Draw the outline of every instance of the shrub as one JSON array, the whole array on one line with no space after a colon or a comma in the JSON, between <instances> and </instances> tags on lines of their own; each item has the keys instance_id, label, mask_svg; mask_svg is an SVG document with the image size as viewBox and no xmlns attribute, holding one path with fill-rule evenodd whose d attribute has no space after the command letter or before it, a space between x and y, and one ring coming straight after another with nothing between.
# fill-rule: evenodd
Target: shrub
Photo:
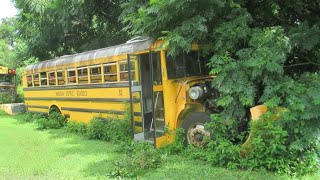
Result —
<instances>
[{"instance_id":1,"label":"shrub","mask_svg":"<svg viewBox=\"0 0 320 180\"><path fill-rule=\"evenodd\" d=\"M86 134L89 139L99 139L104 140L106 136L105 127L106 129L106 122L101 119L97 118L93 118L90 122L88 126L87 133L88 134Z\"/></svg>"},{"instance_id":2,"label":"shrub","mask_svg":"<svg viewBox=\"0 0 320 180\"><path fill-rule=\"evenodd\" d=\"M178 128L173 131L168 131L169 136L170 135L173 135L175 138L173 142L161 148L161 150L163 153L170 154L178 154L184 152L185 148L184 141L184 133L185 133L183 128Z\"/></svg>"},{"instance_id":3,"label":"shrub","mask_svg":"<svg viewBox=\"0 0 320 180\"><path fill-rule=\"evenodd\" d=\"M131 127L130 122L128 118L120 118L116 117L104 119L94 117L90 122L88 126L87 133L87 137L90 139L100 139L102 140L116 142L127 141L131 139Z\"/></svg>"},{"instance_id":4,"label":"shrub","mask_svg":"<svg viewBox=\"0 0 320 180\"><path fill-rule=\"evenodd\" d=\"M12 98L11 93L0 93L0 104L2 104L13 103L14 101L13 96Z\"/></svg>"},{"instance_id":5,"label":"shrub","mask_svg":"<svg viewBox=\"0 0 320 180\"><path fill-rule=\"evenodd\" d=\"M37 120L45 117L45 114L37 113L27 112L25 116L23 117L25 118L20 119L24 122L36 122Z\"/></svg>"},{"instance_id":6,"label":"shrub","mask_svg":"<svg viewBox=\"0 0 320 180\"><path fill-rule=\"evenodd\" d=\"M67 122L67 121L66 117L62 116L60 113L56 112L52 112L48 117L42 117L34 121L38 124L38 129L57 129L63 127Z\"/></svg>"},{"instance_id":7,"label":"shrub","mask_svg":"<svg viewBox=\"0 0 320 180\"><path fill-rule=\"evenodd\" d=\"M104 131L105 135L104 140L109 141L116 142L123 141L127 141L131 139L131 131L132 133L131 125L129 119L130 118L121 118L115 117L117 118L108 118L106 121L106 125Z\"/></svg>"},{"instance_id":8,"label":"shrub","mask_svg":"<svg viewBox=\"0 0 320 180\"><path fill-rule=\"evenodd\" d=\"M82 122L78 123L79 122L68 122L66 125L66 130L71 133L75 133L81 135L86 135L88 130L88 128L86 124Z\"/></svg>"},{"instance_id":9,"label":"shrub","mask_svg":"<svg viewBox=\"0 0 320 180\"><path fill-rule=\"evenodd\" d=\"M0 111L0 116L8 115L7 114L5 111L1 110Z\"/></svg>"},{"instance_id":10,"label":"shrub","mask_svg":"<svg viewBox=\"0 0 320 180\"><path fill-rule=\"evenodd\" d=\"M128 151L126 155L121 157L113 163L113 167L112 170L106 175L110 178L131 178L138 179L146 170L158 167L162 162L163 161L163 157L158 149L155 148L151 145L145 142L134 142L130 145L131 149L133 146L133 151Z\"/></svg>"},{"instance_id":11,"label":"shrub","mask_svg":"<svg viewBox=\"0 0 320 180\"><path fill-rule=\"evenodd\" d=\"M250 122L250 131L252 135L250 146L246 148L247 154L240 153L243 148L238 144L234 144L244 136L234 131L234 124L222 119L218 116L214 115L211 123L209 123L207 127L213 136L209 141L206 147L199 148L189 147L186 151L187 156L194 159L199 159L210 162L213 166L221 166L229 168L238 168L256 170L260 170L262 169L278 173L286 173L295 176L299 176L316 171L319 167L319 145L317 140L315 140L306 147L302 146L305 144L298 144L292 140L292 134L294 130L289 133L288 129L291 125L286 121L281 119L275 120L269 120L274 118L274 113L271 109L270 112L261 117L259 121Z\"/></svg>"}]
</instances>

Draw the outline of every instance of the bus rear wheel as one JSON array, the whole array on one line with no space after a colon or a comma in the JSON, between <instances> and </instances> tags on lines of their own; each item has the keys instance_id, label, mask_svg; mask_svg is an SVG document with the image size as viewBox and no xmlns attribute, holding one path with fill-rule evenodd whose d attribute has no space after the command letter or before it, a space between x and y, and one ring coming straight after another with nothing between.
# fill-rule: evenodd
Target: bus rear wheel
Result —
<instances>
[{"instance_id":1,"label":"bus rear wheel","mask_svg":"<svg viewBox=\"0 0 320 180\"><path fill-rule=\"evenodd\" d=\"M49 115L53 113L57 113L61 115L61 112L57 106L51 106L49 110Z\"/></svg>"},{"instance_id":2,"label":"bus rear wheel","mask_svg":"<svg viewBox=\"0 0 320 180\"><path fill-rule=\"evenodd\" d=\"M204 124L210 122L211 120L210 116L208 113L200 112L194 112L196 113L192 113L187 116L182 123L181 127L184 129L185 133L185 138L184 143L186 146L190 144L197 147L201 147L205 145L206 143L205 139L210 137L210 132L206 130Z\"/></svg>"}]
</instances>

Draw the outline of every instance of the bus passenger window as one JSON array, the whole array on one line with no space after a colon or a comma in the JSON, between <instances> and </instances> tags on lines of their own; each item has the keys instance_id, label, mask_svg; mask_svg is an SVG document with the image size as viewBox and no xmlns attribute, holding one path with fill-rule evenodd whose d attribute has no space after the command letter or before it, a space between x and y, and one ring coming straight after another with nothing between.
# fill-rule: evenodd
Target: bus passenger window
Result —
<instances>
[{"instance_id":1,"label":"bus passenger window","mask_svg":"<svg viewBox=\"0 0 320 180\"><path fill-rule=\"evenodd\" d=\"M58 85L65 85L65 71L58 71L57 73Z\"/></svg>"},{"instance_id":2,"label":"bus passenger window","mask_svg":"<svg viewBox=\"0 0 320 180\"><path fill-rule=\"evenodd\" d=\"M87 84L88 82L88 76L87 67L81 67L77 69L78 73L78 83L81 84Z\"/></svg>"},{"instance_id":3,"label":"bus passenger window","mask_svg":"<svg viewBox=\"0 0 320 180\"><path fill-rule=\"evenodd\" d=\"M90 77L91 83L100 83L102 82L101 73L101 66L99 65L95 65L97 66L91 66L90 69Z\"/></svg>"},{"instance_id":4,"label":"bus passenger window","mask_svg":"<svg viewBox=\"0 0 320 180\"><path fill-rule=\"evenodd\" d=\"M129 81L128 70L128 66L127 61L123 61L119 63L120 67L120 81ZM130 80L134 81L136 79L135 76L135 65L134 61L131 61L130 63L131 73L131 77L132 79Z\"/></svg>"},{"instance_id":5,"label":"bus passenger window","mask_svg":"<svg viewBox=\"0 0 320 180\"><path fill-rule=\"evenodd\" d=\"M34 74L33 77L33 82L34 86L39 86L39 74Z\"/></svg>"},{"instance_id":6,"label":"bus passenger window","mask_svg":"<svg viewBox=\"0 0 320 180\"><path fill-rule=\"evenodd\" d=\"M41 81L41 86L47 86L47 73L46 72L42 72L40 73Z\"/></svg>"},{"instance_id":7,"label":"bus passenger window","mask_svg":"<svg viewBox=\"0 0 320 180\"><path fill-rule=\"evenodd\" d=\"M51 86L56 85L56 79L55 72L50 72L49 75L49 85Z\"/></svg>"},{"instance_id":8,"label":"bus passenger window","mask_svg":"<svg viewBox=\"0 0 320 180\"><path fill-rule=\"evenodd\" d=\"M67 73L67 82L68 84L72 84L76 83L76 74L74 69L70 70L68 70Z\"/></svg>"},{"instance_id":9,"label":"bus passenger window","mask_svg":"<svg viewBox=\"0 0 320 180\"><path fill-rule=\"evenodd\" d=\"M27 87L32 87L33 86L32 81L32 75L28 75L26 76L27 78Z\"/></svg>"},{"instance_id":10,"label":"bus passenger window","mask_svg":"<svg viewBox=\"0 0 320 180\"><path fill-rule=\"evenodd\" d=\"M116 82L117 80L117 64L115 63L108 63L110 64L105 64L104 67L104 76L105 82Z\"/></svg>"}]
</instances>

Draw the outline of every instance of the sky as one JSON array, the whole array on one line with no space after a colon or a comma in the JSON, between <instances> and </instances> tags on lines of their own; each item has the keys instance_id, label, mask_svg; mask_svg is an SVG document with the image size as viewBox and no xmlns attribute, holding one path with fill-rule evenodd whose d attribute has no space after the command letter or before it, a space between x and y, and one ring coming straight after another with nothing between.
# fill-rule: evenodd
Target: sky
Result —
<instances>
[{"instance_id":1,"label":"sky","mask_svg":"<svg viewBox=\"0 0 320 180\"><path fill-rule=\"evenodd\" d=\"M17 9L16 9L11 1L12 0L0 0L0 20L6 17L12 17L17 14Z\"/></svg>"}]
</instances>

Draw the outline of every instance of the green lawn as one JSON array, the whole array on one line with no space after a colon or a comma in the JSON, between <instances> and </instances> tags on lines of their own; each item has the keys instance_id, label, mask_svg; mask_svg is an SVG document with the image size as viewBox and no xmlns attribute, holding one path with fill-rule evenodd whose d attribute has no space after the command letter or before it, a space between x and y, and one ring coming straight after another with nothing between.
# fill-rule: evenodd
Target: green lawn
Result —
<instances>
[{"instance_id":1,"label":"green lawn","mask_svg":"<svg viewBox=\"0 0 320 180\"><path fill-rule=\"evenodd\" d=\"M0 179L58 179L98 179L109 179L105 176L110 170L113 160L122 155L115 152L115 148L112 144L101 141L88 140L73 134L69 134L64 130L51 130L41 131L37 130L35 124L29 123L22 123L18 121L24 115L14 116L8 116L0 115ZM185 159L179 156L173 156L168 158L169 160L156 169L150 170L140 178L145 179L237 179L286 179L287 177L266 173L262 173L247 171L233 171L220 168L216 168L202 162L197 162ZM303 179L320 179L320 173L310 176Z\"/></svg>"}]
</instances>

